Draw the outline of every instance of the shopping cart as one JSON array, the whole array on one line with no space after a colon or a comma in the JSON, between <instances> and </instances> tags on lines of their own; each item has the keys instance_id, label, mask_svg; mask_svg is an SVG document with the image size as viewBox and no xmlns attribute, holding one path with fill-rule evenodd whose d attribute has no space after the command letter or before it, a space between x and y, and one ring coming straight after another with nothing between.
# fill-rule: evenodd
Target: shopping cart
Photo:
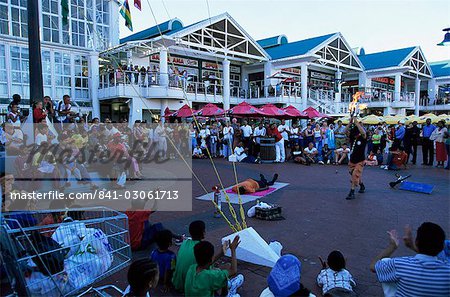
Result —
<instances>
[{"instance_id":1,"label":"shopping cart","mask_svg":"<svg viewBox=\"0 0 450 297\"><path fill-rule=\"evenodd\" d=\"M68 210L59 210L3 213L1 220L0 237L2 272L6 274L10 284L8 293L3 285L1 296L65 296L74 295L91 290L94 284L127 267L131 260L131 249L129 243L128 220L126 215L117 211L103 207L84 208L70 209L67 214L77 219L65 219L62 223L39 225L41 221L52 221L50 217L57 218Z\"/></svg>"}]
</instances>

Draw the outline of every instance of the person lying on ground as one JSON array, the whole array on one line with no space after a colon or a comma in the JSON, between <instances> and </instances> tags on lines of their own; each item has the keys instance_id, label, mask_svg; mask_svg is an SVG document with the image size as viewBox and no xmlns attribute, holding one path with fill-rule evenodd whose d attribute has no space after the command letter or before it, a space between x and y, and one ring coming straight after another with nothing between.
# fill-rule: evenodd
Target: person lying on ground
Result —
<instances>
[{"instance_id":1,"label":"person lying on ground","mask_svg":"<svg viewBox=\"0 0 450 297\"><path fill-rule=\"evenodd\" d=\"M333 251L328 255L327 262L321 260L323 259L319 258L322 263L322 269L317 277L317 282L318 286L322 288L323 296L327 297L340 296L349 296L347 297L357 296L353 289L357 285L353 278L350 272L346 268L346 263L345 259L343 255L340 251Z\"/></svg>"},{"instance_id":2,"label":"person lying on ground","mask_svg":"<svg viewBox=\"0 0 450 297\"><path fill-rule=\"evenodd\" d=\"M249 194L257 192L266 190L275 183L278 178L278 175L279 174L275 173L271 181L267 181L264 175L260 173L260 180L251 179L251 178L247 179L244 181L232 187L232 191L236 193L243 194Z\"/></svg>"},{"instance_id":3,"label":"person lying on ground","mask_svg":"<svg viewBox=\"0 0 450 297\"><path fill-rule=\"evenodd\" d=\"M385 165L380 168L387 170L399 170L406 169L406 165L408 157L407 153L405 152L403 147L398 147L396 148L391 150L388 156L386 165Z\"/></svg>"},{"instance_id":4,"label":"person lying on ground","mask_svg":"<svg viewBox=\"0 0 450 297\"><path fill-rule=\"evenodd\" d=\"M196 244L194 248L194 252L196 263L190 266L186 274L185 289L185 297L210 296L215 296L216 293L220 291L221 296L225 296L232 297L237 296L236 291L244 283L244 277L240 274L233 278L230 278L237 274L237 265L236 250L240 242L239 236L236 236L231 243L230 241L224 243L221 251L223 256L228 248L231 250L231 267L228 269L213 269L212 265L214 262L214 247L209 241L202 241Z\"/></svg>"}]
</instances>

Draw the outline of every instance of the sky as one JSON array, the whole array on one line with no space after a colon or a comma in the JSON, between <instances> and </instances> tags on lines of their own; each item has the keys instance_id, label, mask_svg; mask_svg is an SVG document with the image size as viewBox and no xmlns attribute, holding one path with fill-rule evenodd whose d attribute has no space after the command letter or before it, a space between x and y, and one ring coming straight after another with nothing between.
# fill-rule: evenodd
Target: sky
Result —
<instances>
[{"instance_id":1,"label":"sky","mask_svg":"<svg viewBox=\"0 0 450 297\"><path fill-rule=\"evenodd\" d=\"M285 34L290 42L340 31L352 48L363 47L366 54L417 45L421 47L428 62L446 60L450 59L450 46L437 46L436 44L442 41L444 36L442 29L450 27L450 1L430 0L417 0L409 1L387 0L383 1L363 0L334 1L318 0L313 1L299 0L188 0L181 1L171 0L142 0L142 11L137 10L133 4L133 0L129 0L134 31L130 31L125 27L123 18L119 16L120 36L124 37L176 17L182 21L185 26L212 16L227 12L256 40L276 35Z\"/></svg>"}]
</instances>

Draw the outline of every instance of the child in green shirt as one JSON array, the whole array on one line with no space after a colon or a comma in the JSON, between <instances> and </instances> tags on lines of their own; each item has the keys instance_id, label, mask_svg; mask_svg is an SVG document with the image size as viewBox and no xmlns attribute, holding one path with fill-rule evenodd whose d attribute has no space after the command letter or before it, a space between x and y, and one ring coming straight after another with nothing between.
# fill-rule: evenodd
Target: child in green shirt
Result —
<instances>
[{"instance_id":1,"label":"child in green shirt","mask_svg":"<svg viewBox=\"0 0 450 297\"><path fill-rule=\"evenodd\" d=\"M229 281L228 282L229 277L236 275L237 269L236 249L240 242L239 240L239 236L236 236L232 242L225 243L221 252L224 253L229 246L231 253L231 267L226 270L222 270L211 268L214 258L214 246L209 242L203 241L194 246L194 253L197 264L191 265L187 271L185 283L185 297L212 297L216 291L222 290L228 291L228 297L235 296L237 288L241 286L243 282L243 276L239 275L235 278ZM222 292L221 296L224 296L223 291Z\"/></svg>"}]
</instances>

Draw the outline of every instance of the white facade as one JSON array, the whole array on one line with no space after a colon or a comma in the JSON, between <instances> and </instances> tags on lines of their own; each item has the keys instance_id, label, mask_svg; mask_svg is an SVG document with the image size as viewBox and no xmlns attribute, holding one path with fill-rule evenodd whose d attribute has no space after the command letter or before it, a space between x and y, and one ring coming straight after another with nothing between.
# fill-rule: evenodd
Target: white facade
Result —
<instances>
[{"instance_id":1,"label":"white facade","mask_svg":"<svg viewBox=\"0 0 450 297\"><path fill-rule=\"evenodd\" d=\"M119 42L118 5L116 1L108 0L69 0L69 11L68 24L63 26L60 0L39 0L41 49L44 89L44 95L49 95L55 101L61 100L64 94L69 94L85 114L92 111L92 102L97 99L98 75L98 52L115 45ZM26 0L5 0L0 2L0 111L4 113L7 105L15 93L20 94L25 102L30 99L29 88L29 83L27 27L27 19Z\"/></svg>"}]
</instances>

